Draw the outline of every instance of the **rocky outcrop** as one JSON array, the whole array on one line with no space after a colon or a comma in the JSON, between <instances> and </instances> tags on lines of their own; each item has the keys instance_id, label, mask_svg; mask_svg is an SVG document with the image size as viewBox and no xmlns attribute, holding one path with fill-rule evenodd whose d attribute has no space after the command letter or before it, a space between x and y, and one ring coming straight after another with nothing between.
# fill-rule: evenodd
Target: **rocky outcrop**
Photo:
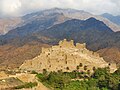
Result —
<instances>
[{"instance_id":1,"label":"rocky outcrop","mask_svg":"<svg viewBox=\"0 0 120 90\"><path fill-rule=\"evenodd\" d=\"M4 71L0 71L0 79L7 78L8 76Z\"/></svg>"},{"instance_id":2,"label":"rocky outcrop","mask_svg":"<svg viewBox=\"0 0 120 90\"><path fill-rule=\"evenodd\" d=\"M0 90L15 90L13 88L20 85L23 85L24 83L18 79L13 77L7 77L9 78L0 79Z\"/></svg>"},{"instance_id":3,"label":"rocky outcrop","mask_svg":"<svg viewBox=\"0 0 120 90\"><path fill-rule=\"evenodd\" d=\"M45 69L48 71L56 71L60 70L65 71L72 71L77 69L75 68L81 64L82 64L82 66L80 70L84 70L85 65L89 71L90 70L92 71L94 66L95 67L97 68L100 67L100 68L107 67L108 65L108 63L104 61L104 59L103 58L99 56L100 55L92 51L87 50L86 48L86 44L75 43L77 44L75 45L74 46L74 42L73 40L69 41L68 42L65 38L64 40L59 42L59 45L52 46L51 48L42 48L42 53L38 56L32 59L33 60L28 60L23 63L20 67L20 69L25 70L33 70L41 72L42 72L44 68Z\"/></svg>"},{"instance_id":4,"label":"rocky outcrop","mask_svg":"<svg viewBox=\"0 0 120 90\"><path fill-rule=\"evenodd\" d=\"M23 82L36 82L36 76L35 78L36 74L31 74L23 73L19 73L14 75L9 75L9 79L11 77L17 78Z\"/></svg>"},{"instance_id":5,"label":"rocky outcrop","mask_svg":"<svg viewBox=\"0 0 120 90\"><path fill-rule=\"evenodd\" d=\"M3 72L0 72L0 90L15 90L17 89L13 89L17 86L24 85L25 83L34 82L32 83L36 82L37 84L38 85L32 88L28 88L18 89L21 90L51 90L49 89L40 82L37 80L36 75L36 74L23 73L19 73L14 75L10 75L6 76L5 72L1 71ZM4 77L2 76L5 75Z\"/></svg>"}]
</instances>

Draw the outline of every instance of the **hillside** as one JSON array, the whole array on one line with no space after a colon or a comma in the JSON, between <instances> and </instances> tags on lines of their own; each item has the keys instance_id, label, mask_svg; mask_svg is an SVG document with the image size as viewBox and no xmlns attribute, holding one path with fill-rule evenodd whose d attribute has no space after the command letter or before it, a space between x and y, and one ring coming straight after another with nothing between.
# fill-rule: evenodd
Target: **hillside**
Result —
<instances>
[{"instance_id":1,"label":"hillside","mask_svg":"<svg viewBox=\"0 0 120 90\"><path fill-rule=\"evenodd\" d=\"M111 43L113 44L112 39L111 41L112 37L112 36L114 32L102 22L98 20L97 20L94 18L90 18L86 20L76 20L78 19L69 20L61 24L55 25L52 27L48 29L44 30L40 32L38 32L34 35L40 38L40 36L42 37L44 36L51 39L51 41L55 39L57 40L55 41L58 41L65 38L69 40L70 39L76 40L74 41L77 42L86 43L88 48L92 50L98 50L102 48L104 48L110 46ZM45 41L44 39L43 41ZM108 43L109 41L110 43ZM107 39L104 39L105 38Z\"/></svg>"},{"instance_id":2,"label":"hillside","mask_svg":"<svg viewBox=\"0 0 120 90\"><path fill-rule=\"evenodd\" d=\"M50 9L41 11L23 16L24 17L21 17L24 22L14 29L9 31L7 34L0 36L0 44L1 54L0 61L2 66L8 65L13 67L13 66L17 67L17 65L19 66L24 60L33 58L34 57L39 54L37 47L38 48L42 48L40 47L46 45L44 46L54 45L58 43L61 40L65 38L69 40L73 39L76 43L78 42L82 43L86 43L88 49L94 51L102 50L100 51L101 56L105 57L104 56L102 49L109 48L110 48L114 47L119 49L120 47L120 33L118 32L113 32L113 28L112 30L102 19L97 19L95 18L100 16L95 16L89 13L84 11L71 9L67 9L53 8L54 9ZM109 53L112 51L104 51L107 54L107 58L104 59L109 62L113 61L119 64L119 56L110 55ZM109 59L109 57L112 57L116 59ZM115 48L115 51L117 54L118 50L117 52ZM22 55L23 57L25 59L22 59ZM33 53L28 53L28 52L32 52ZM36 43L38 44L34 44L34 42ZM17 62L14 61L18 60L17 61ZM14 63L14 65L11 64ZM93 18L88 18L91 17Z\"/></svg>"},{"instance_id":3,"label":"hillside","mask_svg":"<svg viewBox=\"0 0 120 90\"><path fill-rule=\"evenodd\" d=\"M120 16L119 15L117 16L112 15L108 13L105 13L101 15L103 17L108 19L112 22L118 25L120 25Z\"/></svg>"},{"instance_id":4,"label":"hillside","mask_svg":"<svg viewBox=\"0 0 120 90\"><path fill-rule=\"evenodd\" d=\"M94 15L88 12L82 10L70 9L71 8L67 9L55 8L50 8L52 9L42 10L44 11L39 11L35 13L33 13L26 15L23 17L22 17L24 21L25 19L25 22L30 22L28 21L32 22L31 21L36 19L37 18L43 17L47 15L49 15L50 16L55 14L56 13L62 14L66 17L72 19L76 19L85 20L89 18L93 17L101 21L102 21L109 27L114 31L117 32L115 31L120 31L120 26L119 26L116 24L110 21L110 20L98 15Z\"/></svg>"},{"instance_id":5,"label":"hillside","mask_svg":"<svg viewBox=\"0 0 120 90\"><path fill-rule=\"evenodd\" d=\"M69 18L66 17L62 14L54 13L56 14L50 15L45 15L34 20L29 23L26 24L20 27L15 28L17 29L12 30L6 34L7 38L9 37L10 38L21 37L33 34L34 32L41 31L48 28L53 26L55 24L61 23L67 20Z\"/></svg>"},{"instance_id":6,"label":"hillside","mask_svg":"<svg viewBox=\"0 0 120 90\"><path fill-rule=\"evenodd\" d=\"M62 70L63 72L67 71L71 71L76 70L76 67L79 66L80 63L82 63L82 65L87 67L92 73L93 67L99 68L97 67L103 68L108 66L108 63L105 62L103 58L99 57L99 55L97 53L87 50L85 44L82 44L76 43L76 47L74 44L73 40L69 41L65 41L67 40L65 38L64 40L59 42L59 45L52 46L51 48L42 48L42 53L36 57L31 60L28 60L23 63L20 67L20 69L25 70L32 70L30 71L34 70L38 72L42 72L44 68L45 69L48 71L55 71ZM84 71L84 67L83 69L80 69Z\"/></svg>"},{"instance_id":7,"label":"hillside","mask_svg":"<svg viewBox=\"0 0 120 90\"><path fill-rule=\"evenodd\" d=\"M95 40L102 39L101 35L102 35L109 37L113 32L112 30L101 21L97 20L94 18L90 18L86 20L79 20L75 19L69 20L60 24L55 25L50 27L51 28L46 28L43 30L41 30L33 32L31 32L35 30L32 28L37 28L35 27L31 28L31 30L27 31L25 30L28 30L23 28L25 27L19 27L20 30L16 29L11 31L5 35L0 37L1 41L1 45L8 44L19 45L27 43L33 41L37 41L46 43L50 44L48 43L53 43L57 42L61 39L67 38L68 39L72 39L76 41L77 43L80 39L78 38L81 38L81 42L86 42L87 44L92 42L93 43L91 44L95 44L93 42L97 41ZM27 28L26 26L25 28ZM90 37L87 37L88 36Z\"/></svg>"},{"instance_id":8,"label":"hillside","mask_svg":"<svg viewBox=\"0 0 120 90\"><path fill-rule=\"evenodd\" d=\"M52 9L42 10L44 11L39 11L34 13L28 14L22 17L9 19L1 19L1 31L2 29L1 33L4 32L4 34L8 32L10 30L13 30L13 31L16 36L16 33L14 32L19 32L21 36L21 34L23 29L24 29L24 32L28 32L28 33L42 30L49 27L54 26L52 25L58 24L64 22L69 19L74 19L85 20L89 18L93 17L101 21L102 21L110 28L114 31L117 32L115 31L120 31L120 29L119 25L116 24L112 22L108 19L101 16L91 14L91 13L86 12L82 10L69 9L53 8ZM17 27L21 27L21 28L17 28ZM27 33L23 34L26 35L26 34ZM22 30L20 29L22 28ZM19 35L18 33L17 35ZM14 30L13 29L16 29Z\"/></svg>"},{"instance_id":9,"label":"hillside","mask_svg":"<svg viewBox=\"0 0 120 90\"><path fill-rule=\"evenodd\" d=\"M22 19L20 18L0 18L0 35L4 35L5 34L9 31L15 28L21 23L22 23Z\"/></svg>"},{"instance_id":10,"label":"hillside","mask_svg":"<svg viewBox=\"0 0 120 90\"><path fill-rule=\"evenodd\" d=\"M41 51L41 47L49 47L49 45L44 44L35 42L31 42L31 43L23 45L24 46L18 46L20 47L12 45L8 45L0 46L0 71L1 69L10 68L16 68L20 66L25 60L28 60L33 58L37 56Z\"/></svg>"},{"instance_id":11,"label":"hillside","mask_svg":"<svg viewBox=\"0 0 120 90\"><path fill-rule=\"evenodd\" d=\"M38 55L39 54L38 49L39 48L41 48L41 46L47 45L47 46L56 44L61 40L65 38L69 40L73 39L75 42L86 43L88 49L95 51L109 47L113 47L114 46L119 48L120 43L119 40L120 35L119 32L114 33L114 32L101 21L97 20L94 18L90 18L86 20L76 20L78 19L67 20L67 21L53 26L43 30L34 32L34 34L30 34L26 36L16 36L16 34L10 33L10 32L0 38L1 40L1 60L0 59L2 67L3 66L8 65L13 67L13 66L17 67L17 65L19 66L26 59L30 59ZM7 47L9 47L9 45L13 47L10 49ZM22 27L18 27L21 29L22 31ZM10 38L10 35L14 37ZM107 60L105 61L112 62L108 60ZM3 48L7 48L9 49L5 49ZM117 61L113 60L111 61L115 61L115 62ZM17 62L14 61L18 60L17 61ZM11 31L12 32L15 30ZM33 43L36 42L35 44ZM103 53L102 56L104 55ZM109 53L108 56L109 58ZM4 51L4 55L3 53ZM107 51L106 53L108 53ZM14 66L13 64L14 62ZM39 44L36 44L37 43ZM14 48L16 49L13 49ZM29 53L30 52L32 53ZM25 59L22 59L23 58ZM17 63L19 64L16 64Z\"/></svg>"},{"instance_id":12,"label":"hillside","mask_svg":"<svg viewBox=\"0 0 120 90\"><path fill-rule=\"evenodd\" d=\"M112 47L110 48L105 48L98 51L97 51L100 55L101 56L108 62L114 63L115 61L118 65L120 62L120 49L116 47Z\"/></svg>"}]
</instances>

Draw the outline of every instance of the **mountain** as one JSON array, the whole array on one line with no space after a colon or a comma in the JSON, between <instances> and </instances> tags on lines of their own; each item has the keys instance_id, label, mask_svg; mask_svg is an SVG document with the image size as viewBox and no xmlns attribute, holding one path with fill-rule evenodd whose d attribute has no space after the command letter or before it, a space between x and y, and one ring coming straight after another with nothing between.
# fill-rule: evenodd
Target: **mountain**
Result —
<instances>
[{"instance_id":1,"label":"mountain","mask_svg":"<svg viewBox=\"0 0 120 90\"><path fill-rule=\"evenodd\" d=\"M107 13L105 13L101 15L103 17L108 19L112 22L118 25L120 25L120 16L112 16L114 15Z\"/></svg>"},{"instance_id":2,"label":"mountain","mask_svg":"<svg viewBox=\"0 0 120 90\"><path fill-rule=\"evenodd\" d=\"M119 65L120 63L120 48L116 47L111 47L107 48L101 49L97 51L100 55L101 56L108 62L113 63L115 63Z\"/></svg>"},{"instance_id":3,"label":"mountain","mask_svg":"<svg viewBox=\"0 0 120 90\"><path fill-rule=\"evenodd\" d=\"M14 18L4 18L6 19L1 18L0 21L0 29L1 27L0 31L1 35L5 34L9 31L15 29L15 28L19 30L17 27L28 26L28 27L32 25L30 24L36 24L39 26L33 26L31 27L36 27L37 29L39 28L44 28L44 24L43 27L42 26L42 24L40 27L38 23L41 22L41 23L45 23L45 19L47 22L48 18L50 21L50 17L51 19L54 18L53 22L56 18L56 22L54 22L54 25L57 24L61 23L69 19L76 19L85 20L91 17L93 17L101 21L102 21L114 31L120 31L120 26L117 25L106 18L102 17L103 16L94 15L90 13L86 12L82 10L69 9L53 8L52 9L42 10L34 13L28 14L22 17Z\"/></svg>"},{"instance_id":4,"label":"mountain","mask_svg":"<svg viewBox=\"0 0 120 90\"><path fill-rule=\"evenodd\" d=\"M17 34L14 34L14 30L11 31L5 35L0 37L1 43L1 58L0 56L1 63L1 67L7 65L11 67L15 67L20 65L25 59L30 59L34 57L39 54L38 49L44 46L48 46L52 44L52 45L56 44L61 40L65 38L69 40L73 39L76 42L86 43L88 48L95 51L110 46L111 42L113 45L112 38L108 39L106 38L112 37L112 36L114 32L105 24L101 21L97 20L94 18L90 18L86 20L78 20L76 19L68 20L62 23L58 24L56 24L48 28L43 29L36 31L37 32L27 34L27 31L26 34L28 35L24 35L23 26L18 28L20 28L21 29L17 31L17 29L15 29L15 33ZM21 30L22 30L21 34L20 31ZM104 39L105 37L106 39ZM17 59L17 63L16 61Z\"/></svg>"},{"instance_id":5,"label":"mountain","mask_svg":"<svg viewBox=\"0 0 120 90\"><path fill-rule=\"evenodd\" d=\"M15 28L21 23L22 23L22 19L20 18L0 18L0 35L6 34L7 32Z\"/></svg>"},{"instance_id":6,"label":"mountain","mask_svg":"<svg viewBox=\"0 0 120 90\"><path fill-rule=\"evenodd\" d=\"M41 53L41 47L49 47L49 45L45 44L38 42L40 43L36 42L30 42L26 44L25 44L22 46L17 46L8 44L4 45L1 45L0 48L0 70L2 69L11 68L9 69L14 68L16 68L20 66L25 60L27 60L31 59L35 57Z\"/></svg>"},{"instance_id":7,"label":"mountain","mask_svg":"<svg viewBox=\"0 0 120 90\"><path fill-rule=\"evenodd\" d=\"M5 35L3 36L1 36L1 41L0 43L3 44L13 43L15 46L15 43L22 43L31 42L33 40L46 43L47 41L47 43L51 43L56 42L52 40L56 39L56 41L62 39L66 38L68 39L72 39L76 41L79 41L80 36L82 39L83 37L82 41L83 43L83 41L90 44L90 42L96 42L97 39L102 37L101 36L101 35L105 35L105 36L109 34L107 33L113 33L113 31L101 21L97 20L94 18L90 18L86 20L78 20L76 19L68 20L60 24L53 25L54 22L53 22L50 20L53 26L52 26L48 28L47 29L47 25L50 26L49 24L51 23L47 24L45 23L49 21L46 21L46 22L41 25L44 26L44 24L46 28L40 29L42 28L38 29L37 26L37 24L32 24L30 25L31 27L27 24L28 26L26 26L26 25L18 28L14 30L12 30ZM38 23L38 25L39 27L41 23ZM84 35L86 34L86 36L82 36ZM90 37L87 37L88 36Z\"/></svg>"},{"instance_id":8,"label":"mountain","mask_svg":"<svg viewBox=\"0 0 120 90\"><path fill-rule=\"evenodd\" d=\"M120 31L120 26L119 26L107 19L101 16L91 14L91 13L86 12L82 10L70 9L71 8L66 9L56 8L50 8L52 9L42 10L44 11L39 11L35 13L28 14L22 17L23 20L28 23L30 21L31 23L31 20L34 20L40 17L43 17L47 15L51 16L52 14L57 13L62 14L66 17L68 18L75 19L85 20L89 18L93 17L101 21L102 21L114 31L117 32L115 31Z\"/></svg>"},{"instance_id":9,"label":"mountain","mask_svg":"<svg viewBox=\"0 0 120 90\"><path fill-rule=\"evenodd\" d=\"M52 40L57 39L55 40L59 40L58 41L65 38L69 40L70 39L76 40L74 41L77 42L83 42L87 43L87 45L91 47L94 46L94 48L91 48L89 49L96 50L107 47L107 42L109 42L109 40L104 42L103 38L109 37L113 38L111 36L114 32L102 22L98 20L97 20L94 18L90 18L86 20L79 20L75 19L69 20L63 23L56 25L55 25L52 27L48 29L44 30L40 32L37 32L35 35L40 38L41 35L41 37L43 36L48 38ZM94 44L99 43L96 45ZM43 41L45 41L44 39Z\"/></svg>"},{"instance_id":10,"label":"mountain","mask_svg":"<svg viewBox=\"0 0 120 90\"><path fill-rule=\"evenodd\" d=\"M22 25L10 31L5 35L0 36L1 43L0 41L0 43L4 44L9 43L13 43L15 45L19 45L19 42L21 46L22 42L24 45L24 42L28 42L33 40L38 38L35 38L37 37L31 36L31 35L36 32L39 31L49 28L55 25L56 24L62 23L63 22L67 20L68 20L70 19L66 17L62 14L55 13L51 15L47 15L41 16L40 14L39 19L37 18L38 19L33 18L35 19L31 19L30 23L28 19L28 22L24 22L24 25L20 24Z\"/></svg>"},{"instance_id":11,"label":"mountain","mask_svg":"<svg viewBox=\"0 0 120 90\"><path fill-rule=\"evenodd\" d=\"M99 50L103 50L99 52L102 55L100 56L104 56L103 52L105 52L103 49L108 48L117 47L115 48L120 48L120 33L118 32L114 32L112 28L111 30L111 27L108 27L109 20L106 19L100 16L96 16L91 14L84 11L77 10L71 9L66 9L52 8L54 9L49 9L26 15L20 18L23 20L22 24L19 25L19 27L13 29L8 32L7 34L3 35L0 36L0 57L1 67L6 65L6 67L8 66L12 67L16 67L23 63L25 59L30 59L34 57L39 54L38 49L44 46L48 46L58 44L59 41L65 38L69 40L74 40L75 42L86 43L89 50L97 51ZM107 24L101 20L104 20L108 22ZM109 54L107 54L107 57L110 57ZM111 60L109 59L105 60L107 61ZM116 63L116 59L111 61L115 61ZM109 52L111 51L109 50L110 51L105 53L110 53ZM113 26L115 25L113 24L112 24ZM100 19L95 19L98 18ZM4 51L4 55L3 53Z\"/></svg>"},{"instance_id":12,"label":"mountain","mask_svg":"<svg viewBox=\"0 0 120 90\"><path fill-rule=\"evenodd\" d=\"M32 21L28 23L27 21L27 24L23 25L20 27L18 27L10 31L5 35L6 37L4 38L10 38L8 39L18 37L23 37L34 33L35 32L43 30L48 28L56 24L61 23L69 19L62 14L54 13L56 14L49 15L45 15L41 17L40 15L40 17L36 19L34 18L36 20L31 19Z\"/></svg>"},{"instance_id":13,"label":"mountain","mask_svg":"<svg viewBox=\"0 0 120 90\"><path fill-rule=\"evenodd\" d=\"M43 39L43 42L47 42L47 43L52 41L52 43L60 40L66 38L69 40L73 39L76 42L85 43L87 44L87 48L93 51L98 51L99 54L108 62L114 62L118 64L120 63L120 58L119 60L120 54L119 56L120 50L120 32L114 32L102 22L93 18L89 18L91 19L83 20L77 20L75 19L66 21L66 22L56 25L46 30L41 31L43 32L38 32L34 35L41 39ZM44 37L50 38L47 40L40 37Z\"/></svg>"}]
</instances>

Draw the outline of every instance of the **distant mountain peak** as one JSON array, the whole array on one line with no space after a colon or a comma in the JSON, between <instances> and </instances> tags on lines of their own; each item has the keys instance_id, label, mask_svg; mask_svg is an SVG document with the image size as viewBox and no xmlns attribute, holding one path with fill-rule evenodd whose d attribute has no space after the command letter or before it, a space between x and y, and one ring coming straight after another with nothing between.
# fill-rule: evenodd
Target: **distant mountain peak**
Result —
<instances>
[{"instance_id":1,"label":"distant mountain peak","mask_svg":"<svg viewBox=\"0 0 120 90\"><path fill-rule=\"evenodd\" d=\"M96 19L97 18L91 17L86 20L87 21L100 21Z\"/></svg>"},{"instance_id":2,"label":"distant mountain peak","mask_svg":"<svg viewBox=\"0 0 120 90\"><path fill-rule=\"evenodd\" d=\"M112 16L110 15L114 16L112 14L108 13L104 13L101 15L109 15Z\"/></svg>"},{"instance_id":3,"label":"distant mountain peak","mask_svg":"<svg viewBox=\"0 0 120 90\"><path fill-rule=\"evenodd\" d=\"M53 8L50 9L57 10L64 10L62 8L55 7Z\"/></svg>"},{"instance_id":4,"label":"distant mountain peak","mask_svg":"<svg viewBox=\"0 0 120 90\"><path fill-rule=\"evenodd\" d=\"M85 22L89 24L90 23L98 24L102 24L107 25L105 23L101 21L96 19L97 18L91 17L89 18L88 19L83 22Z\"/></svg>"},{"instance_id":5,"label":"distant mountain peak","mask_svg":"<svg viewBox=\"0 0 120 90\"><path fill-rule=\"evenodd\" d=\"M43 11L47 12L45 11L50 12L55 12L62 13L60 12L64 13L65 13L65 12L70 14L71 13L79 13L77 12L82 13L90 14L90 13L83 10L79 10L70 8L61 8L55 7L50 9L44 10Z\"/></svg>"},{"instance_id":6,"label":"distant mountain peak","mask_svg":"<svg viewBox=\"0 0 120 90\"><path fill-rule=\"evenodd\" d=\"M118 25L120 25L120 16L118 15L119 16L114 16L114 15L107 13L105 13L101 15L102 17L106 18L112 22Z\"/></svg>"},{"instance_id":7,"label":"distant mountain peak","mask_svg":"<svg viewBox=\"0 0 120 90\"><path fill-rule=\"evenodd\" d=\"M23 17L24 20L24 17L26 21L30 20L31 22L31 18L45 17L46 15L46 17L51 16L52 16L57 13L58 14L62 14L66 17L68 18L75 19L85 20L91 17L93 17L101 21L102 21L114 31L120 31L120 27L114 23L113 23L107 19L103 17L96 15L94 15L90 13L83 10L72 9L70 8L64 8L54 7L49 9L48 9L36 12L37 13L32 13L27 15Z\"/></svg>"},{"instance_id":8,"label":"distant mountain peak","mask_svg":"<svg viewBox=\"0 0 120 90\"><path fill-rule=\"evenodd\" d=\"M100 16L111 16L116 17L120 17L120 15L115 15L108 13L104 13Z\"/></svg>"}]
</instances>

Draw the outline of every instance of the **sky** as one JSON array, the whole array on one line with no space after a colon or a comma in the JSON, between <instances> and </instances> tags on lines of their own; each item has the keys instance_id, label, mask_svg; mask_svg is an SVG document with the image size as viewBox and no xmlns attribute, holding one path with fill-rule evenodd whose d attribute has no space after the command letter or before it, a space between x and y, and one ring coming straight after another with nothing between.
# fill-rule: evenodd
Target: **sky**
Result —
<instances>
[{"instance_id":1,"label":"sky","mask_svg":"<svg viewBox=\"0 0 120 90\"><path fill-rule=\"evenodd\" d=\"M82 10L95 14L109 13L115 15L120 15L120 0L0 0L0 14L1 18L3 16L19 16L24 15L28 13L35 12L40 10L47 9L55 7L62 8L70 8L75 9Z\"/></svg>"}]
</instances>

